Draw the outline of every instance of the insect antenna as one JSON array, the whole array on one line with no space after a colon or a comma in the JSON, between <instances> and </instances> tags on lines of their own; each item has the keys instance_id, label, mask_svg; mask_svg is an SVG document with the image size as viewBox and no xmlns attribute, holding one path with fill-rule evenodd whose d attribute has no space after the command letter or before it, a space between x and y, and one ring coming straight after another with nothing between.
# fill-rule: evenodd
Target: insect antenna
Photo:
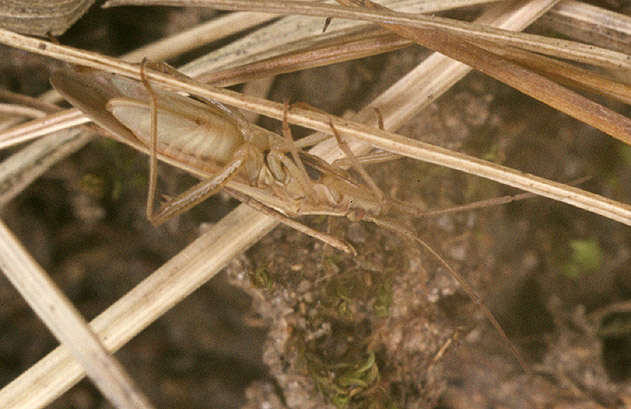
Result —
<instances>
[{"instance_id":1,"label":"insect antenna","mask_svg":"<svg viewBox=\"0 0 631 409\"><path fill-rule=\"evenodd\" d=\"M459 284L468 296L482 311L486 317L510 349L521 367L526 373L530 373L528 366L515 345L510 340L499 322L474 289L444 258L425 241L408 229L393 221L371 215L365 213L363 219L394 232L419 245L432 255L449 273ZM361 176L375 194L382 205L382 212L392 205L406 213L418 216L423 215L423 211L419 214L417 207L401 201L389 199L386 204L386 197L363 167L358 159L354 155L346 143L342 139L331 120L329 123L340 148L352 166ZM519 195L487 200L462 206L452 211L458 211L490 206L535 196L529 193ZM380 111L376 110L380 127L384 127Z\"/></svg>"},{"instance_id":2,"label":"insect antenna","mask_svg":"<svg viewBox=\"0 0 631 409\"><path fill-rule=\"evenodd\" d=\"M425 241L406 228L393 221L371 216L368 216L364 219L370 221L379 226L394 232L411 241L419 245L429 253L446 269L453 279L457 281L470 299L478 306L509 348L521 367L526 373L530 374L531 372L528 366L520 353L514 343L510 341L503 328L499 322L472 286L466 280L463 276L459 273L435 250Z\"/></svg>"}]
</instances>

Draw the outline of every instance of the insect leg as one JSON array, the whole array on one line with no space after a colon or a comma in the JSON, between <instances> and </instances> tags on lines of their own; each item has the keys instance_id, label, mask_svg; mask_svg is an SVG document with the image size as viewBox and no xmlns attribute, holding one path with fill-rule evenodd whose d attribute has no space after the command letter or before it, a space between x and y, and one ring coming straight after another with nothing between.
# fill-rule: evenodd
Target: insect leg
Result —
<instances>
[{"instance_id":1,"label":"insect leg","mask_svg":"<svg viewBox=\"0 0 631 409\"><path fill-rule=\"evenodd\" d=\"M389 152L374 152L366 155L356 156L356 161L363 165L381 163L398 159L402 156ZM333 162L332 165L344 168L348 168L352 166L355 159L350 158L347 154L347 157L339 159ZM380 130L384 130L384 121L380 110L377 106L373 108L377 117L378 126Z\"/></svg>"},{"instance_id":2,"label":"insect leg","mask_svg":"<svg viewBox=\"0 0 631 409\"><path fill-rule=\"evenodd\" d=\"M329 124L332 130L340 148L344 153L351 163L353 168L358 172L374 193L379 201L380 201L383 207L385 207L386 198L384 193L377 185L361 164L357 159L351 150L346 142L342 139L334 125L331 119L329 119Z\"/></svg>"},{"instance_id":3,"label":"insect leg","mask_svg":"<svg viewBox=\"0 0 631 409\"><path fill-rule=\"evenodd\" d=\"M148 192L147 196L146 213L147 218L153 223L154 211L155 196L157 183L157 169L158 165L157 156L157 98L149 82L145 76L145 67L148 63L148 59L144 58L141 64L140 74L141 80L149 93L150 99L151 130L150 157L150 170Z\"/></svg>"},{"instance_id":4,"label":"insect leg","mask_svg":"<svg viewBox=\"0 0 631 409\"><path fill-rule=\"evenodd\" d=\"M304 165L298 154L298 151L293 139L287 118L287 114L289 109L289 105L286 101L284 105L283 122L283 135L288 149L298 170L294 175L298 179L305 189L305 193L308 197L316 199L316 196L312 182L308 175Z\"/></svg>"},{"instance_id":5,"label":"insect leg","mask_svg":"<svg viewBox=\"0 0 631 409\"><path fill-rule=\"evenodd\" d=\"M156 194L158 165L157 156L157 97L145 75L144 70L148 60L144 59L141 65L141 79L149 94L150 98L151 130L150 157L150 172L146 211L147 217L152 224L158 226L174 216L191 208L219 191L242 168L249 157L249 145L246 144L237 150L232 159L220 170L218 174L192 187L183 193L163 204L157 212L154 211L155 195Z\"/></svg>"},{"instance_id":6,"label":"insect leg","mask_svg":"<svg viewBox=\"0 0 631 409\"><path fill-rule=\"evenodd\" d=\"M356 255L357 253L355 249L350 244L331 235L313 229L293 219L288 217L277 211L250 197L230 188L226 188L225 190L236 199L262 213L275 218L284 224L294 229L321 241L333 247L352 255Z\"/></svg>"},{"instance_id":7,"label":"insect leg","mask_svg":"<svg viewBox=\"0 0 631 409\"><path fill-rule=\"evenodd\" d=\"M188 210L221 190L228 181L238 173L248 159L247 153L236 152L234 158L224 166L218 174L195 185L176 197L163 204L157 212L153 213L153 203L149 209L149 201L147 205L148 216L147 216L151 223L157 226L163 223L173 217ZM155 189L151 196L152 201L155 194Z\"/></svg>"}]
</instances>

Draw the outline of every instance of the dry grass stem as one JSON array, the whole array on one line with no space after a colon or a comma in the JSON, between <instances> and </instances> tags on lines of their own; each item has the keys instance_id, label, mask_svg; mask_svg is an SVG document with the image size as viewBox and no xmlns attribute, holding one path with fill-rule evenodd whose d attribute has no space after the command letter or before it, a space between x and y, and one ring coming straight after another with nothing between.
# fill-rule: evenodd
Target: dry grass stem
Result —
<instances>
[{"instance_id":1,"label":"dry grass stem","mask_svg":"<svg viewBox=\"0 0 631 409\"><path fill-rule=\"evenodd\" d=\"M22 105L30 107L46 112L50 113L55 112L59 110L58 106L52 103L46 102L34 97L27 96L0 89L0 99L13 103Z\"/></svg>"},{"instance_id":2,"label":"dry grass stem","mask_svg":"<svg viewBox=\"0 0 631 409\"><path fill-rule=\"evenodd\" d=\"M196 77L200 82L209 83L218 86L228 86L265 77L333 64L348 61L395 50L410 45L411 41L383 30L368 28L359 29L355 28L344 31L337 30L335 37L327 40L312 42L308 49L302 49L292 52L288 52L247 64L221 70L209 72Z\"/></svg>"},{"instance_id":3,"label":"dry grass stem","mask_svg":"<svg viewBox=\"0 0 631 409\"><path fill-rule=\"evenodd\" d=\"M332 118L334 125L342 134L358 138L378 148L401 155L455 169L486 178L575 206L626 224L631 224L631 211L628 205L616 202L580 189L553 182L458 153L373 128L357 122L348 121L308 110L294 109L288 115L289 122L326 133L331 133L329 122ZM250 97L234 92L203 85L157 72L147 71L147 78L170 89L179 89L201 97L212 99L281 120L283 116L283 105L258 98ZM138 66L107 57L41 41L19 36L24 48L54 57L82 60L84 66L117 73L138 79L140 74ZM0 42L3 34L0 30ZM43 51L39 46L44 44ZM16 34L10 33L15 39Z\"/></svg>"},{"instance_id":4,"label":"dry grass stem","mask_svg":"<svg viewBox=\"0 0 631 409\"><path fill-rule=\"evenodd\" d=\"M99 339L92 331L81 315L69 300L17 240L4 223L0 222L0 268L35 312L57 338L80 364L87 375L107 398L120 409L148 409L153 407L126 372L120 363L106 351Z\"/></svg>"},{"instance_id":5,"label":"dry grass stem","mask_svg":"<svg viewBox=\"0 0 631 409\"><path fill-rule=\"evenodd\" d=\"M34 35L46 35L48 34L59 35L66 31L71 25L83 15L94 2L94 0L53 0L45 2L15 2L9 1L0 3L0 24L4 27L17 31Z\"/></svg>"},{"instance_id":6,"label":"dry grass stem","mask_svg":"<svg viewBox=\"0 0 631 409\"><path fill-rule=\"evenodd\" d=\"M92 135L78 129L69 129L52 134L35 141L26 148L16 153L0 164L0 185L2 189L0 196L0 207L4 206L56 163L80 149L92 139Z\"/></svg>"},{"instance_id":7,"label":"dry grass stem","mask_svg":"<svg viewBox=\"0 0 631 409\"><path fill-rule=\"evenodd\" d=\"M544 25L548 28L576 39L625 53L631 55L631 17L578 1L572 0L566 0L561 2L542 18L539 23Z\"/></svg>"},{"instance_id":8,"label":"dry grass stem","mask_svg":"<svg viewBox=\"0 0 631 409\"><path fill-rule=\"evenodd\" d=\"M624 101L628 100L628 86L571 66L567 64L541 58L534 54L525 51L515 50L510 54L510 49L502 50L496 39L492 41L453 30L417 29L389 24L382 24L386 28L390 27L399 34L424 46L441 52L468 64L481 71L571 116L587 123L627 143L631 143L631 120L548 79L525 67L530 67L547 74L551 73L566 83L577 84L582 88L595 89L602 93L609 93L615 97ZM241 71L237 68L220 73L210 74L203 78L207 80L223 79L223 75L233 76L242 75L241 79L258 78L254 73L270 69L274 72L287 72L290 66L303 67L308 65L295 60L295 56L289 54L286 61L276 61L285 68L272 65L266 61L259 62ZM351 53L340 53L332 56L330 52L326 56L322 55L322 64L327 59L334 62L351 57ZM491 49L491 53L472 44L464 45L462 40L475 41L484 48ZM395 39L388 39L382 46L385 50L391 46L403 46L404 44L391 44ZM379 6L378 11L390 15L394 13L390 10ZM319 60L314 56L302 54L302 58L312 61ZM520 65L499 56L508 54ZM367 53L359 48L356 52L360 56ZM340 2L351 7L353 1ZM574 45L582 48L586 45ZM542 48L537 52L546 52Z\"/></svg>"},{"instance_id":9,"label":"dry grass stem","mask_svg":"<svg viewBox=\"0 0 631 409\"><path fill-rule=\"evenodd\" d=\"M40 118L46 115L45 113L39 110L21 105L13 104L0 103L0 114L8 115L13 116L21 116L29 118Z\"/></svg>"},{"instance_id":10,"label":"dry grass stem","mask_svg":"<svg viewBox=\"0 0 631 409\"><path fill-rule=\"evenodd\" d=\"M543 76L479 47L474 43L468 43L465 38L454 36L447 32L415 28L391 24L380 24L384 27L423 46L434 50L465 63L482 72L509 85L522 92L554 108L586 123L626 143L631 145L631 120L554 82ZM362 3L367 7L386 12L392 11L369 0ZM343 5L352 6L356 4L356 0L339 0Z\"/></svg>"},{"instance_id":11,"label":"dry grass stem","mask_svg":"<svg viewBox=\"0 0 631 409\"><path fill-rule=\"evenodd\" d=\"M474 174L585 209L626 224L631 223L629 206L575 188L544 180L539 178L463 155L401 137L395 134L373 129L363 124L336 119L333 124L342 133L368 141L374 146L387 151ZM8 32L0 31L0 41L12 42L27 50L106 71L120 74L139 79L139 67L111 58L33 39ZM155 72L147 72L147 77L166 88L183 90L195 95L215 100L282 120L283 105L203 85ZM324 132L329 132L329 116L306 110L292 110L288 117L290 122Z\"/></svg>"},{"instance_id":12,"label":"dry grass stem","mask_svg":"<svg viewBox=\"0 0 631 409\"><path fill-rule=\"evenodd\" d=\"M132 62L141 62L143 58L150 58L155 61L164 61L180 55L217 40L227 37L277 18L277 15L261 13L238 12L217 17L217 18L188 30L140 48L122 57L122 59Z\"/></svg>"},{"instance_id":13,"label":"dry grass stem","mask_svg":"<svg viewBox=\"0 0 631 409\"><path fill-rule=\"evenodd\" d=\"M611 97L627 104L631 104L631 86L625 83L616 81L583 68L567 63L536 54L513 48L502 47L497 47L490 43L483 43L477 44L497 55L518 63L559 83L576 88Z\"/></svg>"},{"instance_id":14,"label":"dry grass stem","mask_svg":"<svg viewBox=\"0 0 631 409\"><path fill-rule=\"evenodd\" d=\"M6 148L35 139L41 136L45 135L89 122L89 120L83 113L76 109L70 109L49 115L43 118L25 123L1 133L0 138L0 149Z\"/></svg>"},{"instance_id":15,"label":"dry grass stem","mask_svg":"<svg viewBox=\"0 0 631 409\"><path fill-rule=\"evenodd\" d=\"M336 19L331 22L326 32L322 33L324 21L320 18L312 18L298 15L294 16L288 15L259 29L183 66L179 68L189 76L198 77L206 73L211 75L215 72L252 64L278 56L295 53L321 43L348 35L353 29L364 29L370 25L359 21L343 20ZM419 3L414 0L390 0L383 2L393 7L408 11L416 10ZM284 33L280 37L278 33Z\"/></svg>"},{"instance_id":16,"label":"dry grass stem","mask_svg":"<svg viewBox=\"0 0 631 409\"><path fill-rule=\"evenodd\" d=\"M622 53L586 44L524 33L519 33L478 24L437 17L430 17L382 10L354 9L334 5L295 1L265 0L258 1L242 0L173 0L169 1L159 0L122 0L107 2L104 7L127 5L157 5L203 7L237 11L255 11L285 15L292 14L366 21L382 24L393 24L430 30L437 30L475 40L484 40L508 46L512 46L552 56L603 67L618 69L631 69L631 57Z\"/></svg>"},{"instance_id":17,"label":"dry grass stem","mask_svg":"<svg viewBox=\"0 0 631 409\"><path fill-rule=\"evenodd\" d=\"M104 346L110 351L116 351L143 329L219 272L236 254L235 249L243 249L249 247L276 225L276 220L262 215L246 206L241 206L213 226L212 230L204 234L92 321L93 330L101 337ZM65 349L60 346L0 391L0 406L4 408L39 408L44 406L67 390L84 376L82 368Z\"/></svg>"}]
</instances>

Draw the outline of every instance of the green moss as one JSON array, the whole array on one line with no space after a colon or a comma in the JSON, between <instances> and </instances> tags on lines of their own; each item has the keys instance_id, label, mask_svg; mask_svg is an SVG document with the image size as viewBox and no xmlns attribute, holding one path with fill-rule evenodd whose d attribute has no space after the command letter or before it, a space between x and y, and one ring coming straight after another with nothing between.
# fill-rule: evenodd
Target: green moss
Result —
<instances>
[{"instance_id":1,"label":"green moss","mask_svg":"<svg viewBox=\"0 0 631 409\"><path fill-rule=\"evenodd\" d=\"M499 147L497 143L493 143L488 149L487 152L482 155L482 159L492 162L498 162L500 157L499 154Z\"/></svg>"},{"instance_id":2,"label":"green moss","mask_svg":"<svg viewBox=\"0 0 631 409\"><path fill-rule=\"evenodd\" d=\"M631 165L631 147L627 145L623 144L620 144L619 148L619 154L622 158L626 165Z\"/></svg>"},{"instance_id":3,"label":"green moss","mask_svg":"<svg viewBox=\"0 0 631 409\"><path fill-rule=\"evenodd\" d=\"M390 280L386 279L378 286L374 305L373 309L378 318L388 318L390 311L390 307L393 301L392 296L392 284Z\"/></svg>"},{"instance_id":4,"label":"green moss","mask_svg":"<svg viewBox=\"0 0 631 409\"><path fill-rule=\"evenodd\" d=\"M571 250L570 260L562 267L563 274L569 278L576 279L586 274L592 273L600 269L603 257L602 251L597 240L592 238L593 239L577 240L572 240L568 243Z\"/></svg>"},{"instance_id":5,"label":"green moss","mask_svg":"<svg viewBox=\"0 0 631 409\"><path fill-rule=\"evenodd\" d=\"M259 267L254 271L249 274L250 281L254 287L263 290L269 290L273 288L274 282L270 276L267 270L263 267Z\"/></svg>"},{"instance_id":6,"label":"green moss","mask_svg":"<svg viewBox=\"0 0 631 409\"><path fill-rule=\"evenodd\" d=\"M355 289L356 283L349 277L341 277L338 279L332 280L331 284L332 286L329 292L331 296L331 301L335 308L340 319L349 320L353 318L353 312L355 309L355 297L356 299Z\"/></svg>"},{"instance_id":7,"label":"green moss","mask_svg":"<svg viewBox=\"0 0 631 409\"><path fill-rule=\"evenodd\" d=\"M81 178L79 184L79 189L83 192L92 196L98 199L101 199L105 196L107 183L103 177L94 173L85 173Z\"/></svg>"},{"instance_id":8,"label":"green moss","mask_svg":"<svg viewBox=\"0 0 631 409\"><path fill-rule=\"evenodd\" d=\"M309 354L306 356L309 369L318 388L336 407L341 409L346 408L354 401L361 399L362 395L378 382L379 378L379 370L374 353L370 352L364 355L363 359L354 362L330 363L326 363L319 359L315 355Z\"/></svg>"}]
</instances>

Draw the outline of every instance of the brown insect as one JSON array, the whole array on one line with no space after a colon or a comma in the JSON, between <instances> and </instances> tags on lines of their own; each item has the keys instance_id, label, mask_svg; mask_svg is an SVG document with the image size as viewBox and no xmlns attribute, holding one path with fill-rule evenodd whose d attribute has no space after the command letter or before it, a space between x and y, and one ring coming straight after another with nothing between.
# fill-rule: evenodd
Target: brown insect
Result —
<instances>
[{"instance_id":1,"label":"brown insect","mask_svg":"<svg viewBox=\"0 0 631 409\"><path fill-rule=\"evenodd\" d=\"M238 199L288 225L344 251L354 253L354 248L344 241L312 229L294 220L298 216L318 214L344 216L352 220L366 220L396 232L426 249L444 266L475 303L479 305L495 328L506 341L522 367L526 366L515 346L509 341L499 323L474 290L440 255L414 233L384 216L391 210L419 213L414 206L385 197L338 135L332 123L331 127L347 159L361 176L360 181L346 171L302 150L293 140L285 119L283 137L247 122L242 115L215 101L200 101L174 93L154 89L145 78L140 82L103 72L92 71L80 73L61 71L51 76L51 83L69 101L115 138L142 151L149 152L151 157L149 190L147 202L147 218L157 226L172 217L189 209L222 189ZM164 203L154 212L158 157L203 178L201 182L175 198Z\"/></svg>"}]
</instances>

